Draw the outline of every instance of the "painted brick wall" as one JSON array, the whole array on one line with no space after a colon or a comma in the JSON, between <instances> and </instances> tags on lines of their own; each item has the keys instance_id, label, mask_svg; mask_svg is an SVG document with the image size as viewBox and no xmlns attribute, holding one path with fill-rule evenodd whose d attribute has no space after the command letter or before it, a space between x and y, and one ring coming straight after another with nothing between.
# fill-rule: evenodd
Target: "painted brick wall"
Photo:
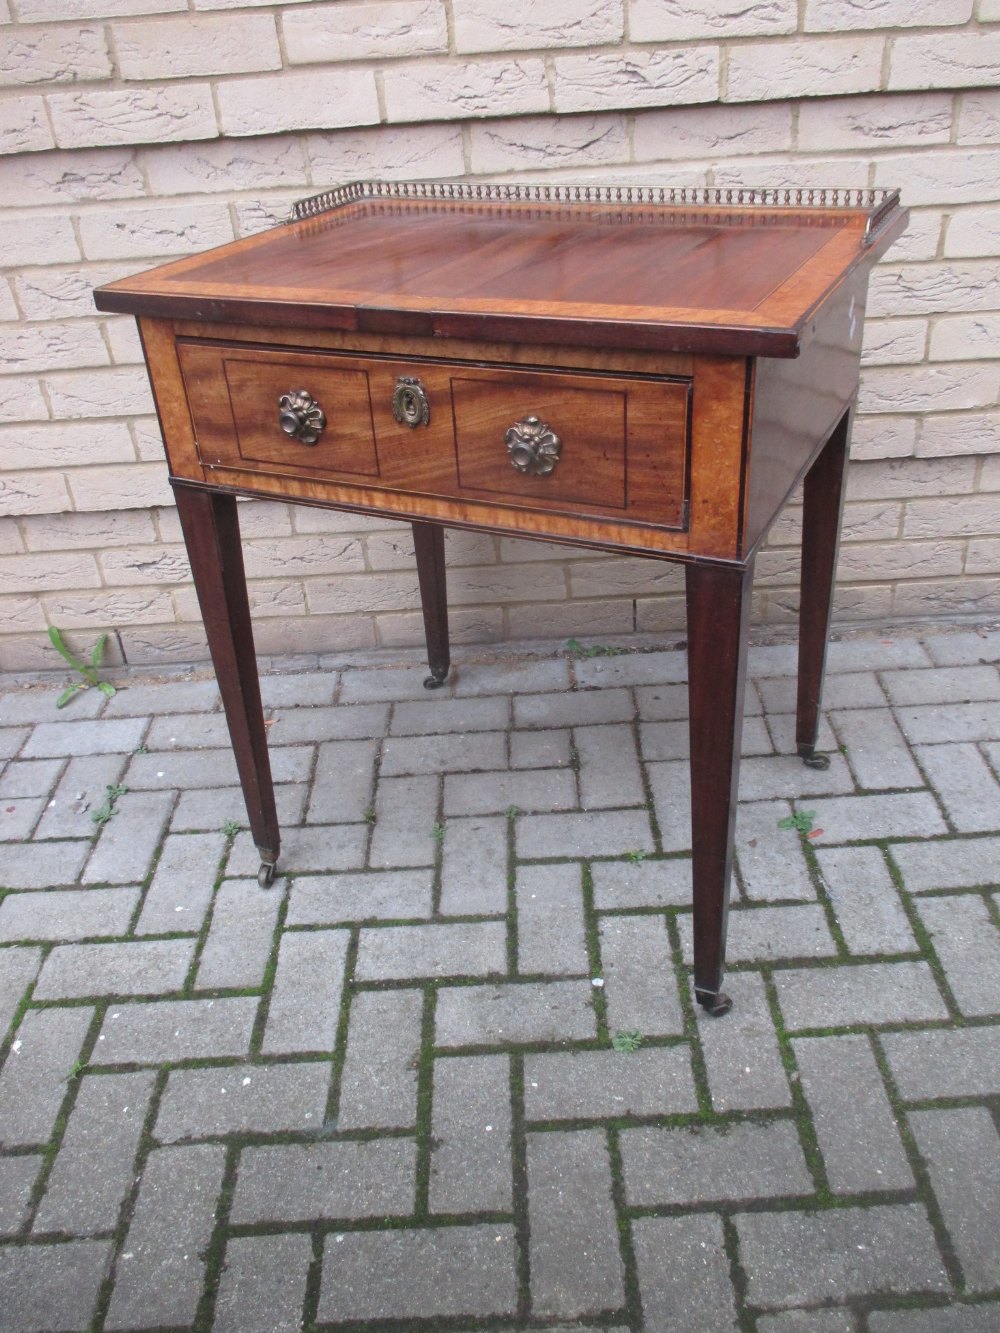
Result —
<instances>
[{"instance_id":1,"label":"painted brick wall","mask_svg":"<svg viewBox=\"0 0 1000 1333\"><path fill-rule=\"evenodd\" d=\"M296 197L354 177L478 177L670 184L846 186L901 185L912 227L874 273L836 613L843 622L1000 615L1000 0L305 0L0 0L0 340L0 670L52 665L45 628L56 623L82 648L105 628L130 662L201 657L203 642L136 337L130 321L95 314L89 293L96 283L272 225ZM265 652L407 645L420 640L416 581L405 527L253 502L242 507L259 647ZM448 539L455 638L467 641L676 630L683 618L678 568L454 532ZM797 512L782 517L759 561L757 616L764 622L790 621L797 605Z\"/></svg>"}]
</instances>

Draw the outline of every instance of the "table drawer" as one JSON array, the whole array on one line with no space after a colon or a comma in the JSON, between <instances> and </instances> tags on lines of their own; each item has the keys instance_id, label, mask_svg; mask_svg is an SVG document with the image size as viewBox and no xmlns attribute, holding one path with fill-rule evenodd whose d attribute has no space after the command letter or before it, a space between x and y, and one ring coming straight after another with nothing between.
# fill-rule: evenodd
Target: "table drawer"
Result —
<instances>
[{"instance_id":1,"label":"table drawer","mask_svg":"<svg viewBox=\"0 0 1000 1333\"><path fill-rule=\"evenodd\" d=\"M689 380L579 372L553 371L263 348L180 339L178 352L202 466L254 474L286 475L550 512L606 514L678 528L686 523Z\"/></svg>"}]
</instances>

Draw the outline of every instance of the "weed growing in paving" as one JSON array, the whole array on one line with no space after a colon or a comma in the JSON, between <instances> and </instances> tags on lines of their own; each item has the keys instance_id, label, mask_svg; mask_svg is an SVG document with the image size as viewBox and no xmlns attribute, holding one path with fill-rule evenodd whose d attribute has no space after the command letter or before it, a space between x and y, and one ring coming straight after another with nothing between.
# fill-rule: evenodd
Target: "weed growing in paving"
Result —
<instances>
[{"instance_id":1,"label":"weed growing in paving","mask_svg":"<svg viewBox=\"0 0 1000 1333\"><path fill-rule=\"evenodd\" d=\"M97 687L110 699L116 692L115 687L108 682L100 680L97 673L108 638L106 633L100 636L91 651L89 663L79 660L67 647L58 628L51 625L48 632L51 642L57 651L72 668L80 674L82 680L68 687L57 699L56 708L62 708L79 692L91 687Z\"/></svg>"},{"instance_id":2,"label":"weed growing in paving","mask_svg":"<svg viewBox=\"0 0 1000 1333\"><path fill-rule=\"evenodd\" d=\"M626 853L626 859L634 864L638 864L644 861L648 855L644 850L636 849Z\"/></svg>"},{"instance_id":3,"label":"weed growing in paving","mask_svg":"<svg viewBox=\"0 0 1000 1333\"><path fill-rule=\"evenodd\" d=\"M435 822L432 829L432 835L436 843L441 844L444 839L446 829L444 824L440 822Z\"/></svg>"},{"instance_id":4,"label":"weed growing in paving","mask_svg":"<svg viewBox=\"0 0 1000 1333\"><path fill-rule=\"evenodd\" d=\"M815 811L801 810L778 821L778 828L783 829L794 829L807 834L813 830L813 820L815 816Z\"/></svg>"},{"instance_id":5,"label":"weed growing in paving","mask_svg":"<svg viewBox=\"0 0 1000 1333\"><path fill-rule=\"evenodd\" d=\"M611 1043L614 1050L621 1053L633 1053L639 1049L643 1042L642 1034L636 1030L619 1030L612 1036Z\"/></svg>"},{"instance_id":6,"label":"weed growing in paving","mask_svg":"<svg viewBox=\"0 0 1000 1333\"><path fill-rule=\"evenodd\" d=\"M239 821L232 819L227 819L222 827L222 832L228 838L234 838L241 828L241 825Z\"/></svg>"},{"instance_id":7,"label":"weed growing in paving","mask_svg":"<svg viewBox=\"0 0 1000 1333\"><path fill-rule=\"evenodd\" d=\"M570 638L567 642L567 648L571 653L584 658L591 658L599 656L615 656L627 653L628 649L623 647L595 644L587 646L582 645L576 638Z\"/></svg>"},{"instance_id":8,"label":"weed growing in paving","mask_svg":"<svg viewBox=\"0 0 1000 1333\"><path fill-rule=\"evenodd\" d=\"M126 785L118 785L108 785L106 789L107 795L103 804L91 814L91 818L94 823L102 827L107 824L116 812L116 801L129 790Z\"/></svg>"}]
</instances>

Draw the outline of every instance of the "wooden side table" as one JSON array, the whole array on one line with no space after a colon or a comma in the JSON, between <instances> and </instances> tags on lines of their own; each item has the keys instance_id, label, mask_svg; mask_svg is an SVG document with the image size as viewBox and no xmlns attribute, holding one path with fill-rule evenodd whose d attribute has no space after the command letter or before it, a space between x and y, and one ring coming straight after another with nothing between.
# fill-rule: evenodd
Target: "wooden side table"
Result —
<instances>
[{"instance_id":1,"label":"wooden side table","mask_svg":"<svg viewBox=\"0 0 1000 1333\"><path fill-rule=\"evenodd\" d=\"M433 688L449 671L443 527L458 526L680 561L685 565L688 619L696 995L712 1014L729 1009L721 989L739 763L749 602L755 551L797 482L805 476L796 747L807 764L825 765L815 749L851 415L856 393L867 281L873 263L906 226L897 192L728 190L362 183L303 200L286 226L97 289L98 309L137 315L176 498L265 884L273 877L279 840L234 497L250 495L410 520L413 528Z\"/></svg>"}]
</instances>

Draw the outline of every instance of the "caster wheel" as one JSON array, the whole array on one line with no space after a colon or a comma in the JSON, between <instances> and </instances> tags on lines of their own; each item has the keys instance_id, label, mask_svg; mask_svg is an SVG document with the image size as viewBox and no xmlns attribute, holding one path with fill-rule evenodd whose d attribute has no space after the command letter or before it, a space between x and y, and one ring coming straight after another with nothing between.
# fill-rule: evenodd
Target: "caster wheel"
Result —
<instances>
[{"instance_id":1,"label":"caster wheel","mask_svg":"<svg viewBox=\"0 0 1000 1333\"><path fill-rule=\"evenodd\" d=\"M698 1002L711 1017L722 1017L730 1011L733 1003L730 997L723 992L712 993L696 991L696 997Z\"/></svg>"},{"instance_id":2,"label":"caster wheel","mask_svg":"<svg viewBox=\"0 0 1000 1333\"><path fill-rule=\"evenodd\" d=\"M434 674L430 675L424 679L423 684L424 688L428 690L435 690L441 688L445 683L447 676L447 671L444 674L439 676Z\"/></svg>"},{"instance_id":3,"label":"caster wheel","mask_svg":"<svg viewBox=\"0 0 1000 1333\"><path fill-rule=\"evenodd\" d=\"M276 862L270 862L262 861L258 873L258 883L261 888L266 888L271 886L274 879L276 868Z\"/></svg>"},{"instance_id":4,"label":"caster wheel","mask_svg":"<svg viewBox=\"0 0 1000 1333\"><path fill-rule=\"evenodd\" d=\"M801 755L804 765L812 769L819 770L827 770L830 765L830 760L829 755L811 752Z\"/></svg>"}]
</instances>

